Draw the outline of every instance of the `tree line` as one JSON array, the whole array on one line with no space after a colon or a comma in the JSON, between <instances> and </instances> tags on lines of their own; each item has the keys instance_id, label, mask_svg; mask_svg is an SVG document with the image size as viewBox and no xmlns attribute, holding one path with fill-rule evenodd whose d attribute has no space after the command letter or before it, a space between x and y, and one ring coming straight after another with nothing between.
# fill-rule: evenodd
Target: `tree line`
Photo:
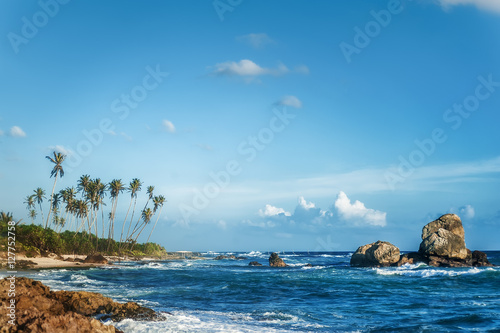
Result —
<instances>
[{"instance_id":1,"label":"tree line","mask_svg":"<svg viewBox=\"0 0 500 333\"><path fill-rule=\"evenodd\" d=\"M45 157L54 165L49 176L54 178L54 182L48 203L48 212L45 218L42 204L47 199L45 190L39 187L34 190L32 194L26 196L25 203L33 225L39 215L45 229L53 227L56 232L61 232L64 228L75 231L75 235L82 232L92 238L93 231L96 239L96 251L99 244L99 227L101 231L101 239L108 239L106 251L108 251L112 240L114 241L115 229L116 212L119 198L123 197L123 192L130 194L130 203L122 225L119 241L120 251L125 249L132 250L139 237L151 223L156 214L156 219L150 230L146 243L148 243L160 217L163 206L167 199L162 195L154 195L154 186L146 186L147 201L137 217L135 214L138 194L142 189L143 183L137 178L132 179L128 186L119 179L114 179L108 183L104 182L99 178L92 179L89 175L82 175L77 182L76 186L67 187L57 192L55 190L58 178L62 178L64 174L63 163L67 155L55 151L50 155ZM106 197L110 200L110 209L105 215Z\"/></svg>"}]
</instances>

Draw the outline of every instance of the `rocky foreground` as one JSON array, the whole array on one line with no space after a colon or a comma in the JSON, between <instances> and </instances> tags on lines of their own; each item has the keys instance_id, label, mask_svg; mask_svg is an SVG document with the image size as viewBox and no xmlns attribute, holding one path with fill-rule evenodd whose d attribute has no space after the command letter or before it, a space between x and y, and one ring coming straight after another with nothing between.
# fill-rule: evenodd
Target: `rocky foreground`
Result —
<instances>
[{"instance_id":1,"label":"rocky foreground","mask_svg":"<svg viewBox=\"0 0 500 333\"><path fill-rule=\"evenodd\" d=\"M359 247L355 253L351 256L351 266L362 267L376 267L399 266L421 262L437 267L473 267L494 266L488 261L486 253L479 251L472 251L466 248L465 239L465 232L460 218L454 214L446 214L436 220L429 223L423 227L421 236L422 240L418 252L414 252L401 255L399 248L388 242L383 241L379 241Z\"/></svg>"},{"instance_id":2,"label":"rocky foreground","mask_svg":"<svg viewBox=\"0 0 500 333\"><path fill-rule=\"evenodd\" d=\"M109 325L105 325L93 317L98 315L101 320L110 319L116 322L126 318L138 320L164 320L163 316L148 308L143 307L134 302L122 303L115 302L111 299L100 294L91 292L51 291L50 288L35 280L23 277L15 277L15 312L10 308L13 297L9 295L12 291L11 284L12 280L5 278L0 281L0 298L2 305L0 309L0 332L122 332Z\"/></svg>"}]
</instances>

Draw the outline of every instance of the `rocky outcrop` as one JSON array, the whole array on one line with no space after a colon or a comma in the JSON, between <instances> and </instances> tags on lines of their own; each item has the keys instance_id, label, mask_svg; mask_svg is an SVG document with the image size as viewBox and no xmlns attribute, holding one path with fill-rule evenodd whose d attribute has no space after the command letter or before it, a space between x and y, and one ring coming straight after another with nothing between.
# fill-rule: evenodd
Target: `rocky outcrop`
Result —
<instances>
[{"instance_id":1,"label":"rocky outcrop","mask_svg":"<svg viewBox=\"0 0 500 333\"><path fill-rule=\"evenodd\" d=\"M356 251L352 256L350 262L351 266L362 267L378 267L389 266L397 263L400 259L400 252L399 248L388 242L383 241L379 241L359 247Z\"/></svg>"},{"instance_id":2,"label":"rocky outcrop","mask_svg":"<svg viewBox=\"0 0 500 333\"><path fill-rule=\"evenodd\" d=\"M110 318L115 321L127 318L139 320L163 320L163 317L152 310L141 306L133 302L129 302L124 304L115 302L109 298L97 293L62 291L52 292L49 288L38 281L18 276L15 281L16 291L15 320L8 316L10 309L4 306L0 307L0 325L2 332L120 332L110 325L105 325L91 316L100 315L101 319ZM8 293L11 282L7 277L0 281L0 299L2 304L9 304L11 298ZM15 326L8 322L13 319Z\"/></svg>"},{"instance_id":3,"label":"rocky outcrop","mask_svg":"<svg viewBox=\"0 0 500 333\"><path fill-rule=\"evenodd\" d=\"M214 260L221 260L225 259L240 260L245 260L248 258L244 257L237 257L234 255L228 255L230 256L223 255L219 255L214 258Z\"/></svg>"},{"instance_id":4,"label":"rocky outcrop","mask_svg":"<svg viewBox=\"0 0 500 333\"><path fill-rule=\"evenodd\" d=\"M249 266L263 266L263 265L256 261L253 261L249 263Z\"/></svg>"},{"instance_id":5,"label":"rocky outcrop","mask_svg":"<svg viewBox=\"0 0 500 333\"><path fill-rule=\"evenodd\" d=\"M273 252L270 256L269 261L269 265L272 267L287 267L286 263L279 257L277 253Z\"/></svg>"},{"instance_id":6,"label":"rocky outcrop","mask_svg":"<svg viewBox=\"0 0 500 333\"><path fill-rule=\"evenodd\" d=\"M428 257L433 256L451 259L466 259L468 255L464 237L464 230L460 218L454 214L446 214L436 220L429 223L422 229L422 241L418 252Z\"/></svg>"},{"instance_id":7,"label":"rocky outcrop","mask_svg":"<svg viewBox=\"0 0 500 333\"><path fill-rule=\"evenodd\" d=\"M399 249L390 243L379 241L375 243L365 245L358 248L351 258L351 266L366 267L397 266L422 262L431 266L442 267L472 267L493 266L488 260L486 254L480 251L476 251L472 252L466 248L464 235L465 235L464 229L460 218L454 214L445 214L436 220L429 223L423 227L421 236L422 240L418 252L411 252L400 256Z\"/></svg>"},{"instance_id":8,"label":"rocky outcrop","mask_svg":"<svg viewBox=\"0 0 500 333\"><path fill-rule=\"evenodd\" d=\"M83 262L85 263L102 264L108 264L108 260L103 256L100 254L91 254L93 255L88 255Z\"/></svg>"}]
</instances>

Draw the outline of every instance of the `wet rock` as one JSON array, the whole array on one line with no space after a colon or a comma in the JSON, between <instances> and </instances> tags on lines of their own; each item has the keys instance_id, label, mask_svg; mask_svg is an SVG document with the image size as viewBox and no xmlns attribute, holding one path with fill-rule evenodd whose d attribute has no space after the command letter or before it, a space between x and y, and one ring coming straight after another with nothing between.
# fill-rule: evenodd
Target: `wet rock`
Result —
<instances>
[{"instance_id":1,"label":"wet rock","mask_svg":"<svg viewBox=\"0 0 500 333\"><path fill-rule=\"evenodd\" d=\"M412 253L407 253L400 256L400 260L394 265L397 266L402 266L406 264L415 264L420 262L423 263L428 263L428 259L420 254L416 252L410 252Z\"/></svg>"},{"instance_id":2,"label":"wet rock","mask_svg":"<svg viewBox=\"0 0 500 333\"><path fill-rule=\"evenodd\" d=\"M105 325L90 316L101 315L100 318L110 318L115 321L127 318L138 320L163 320L163 317L157 314L152 310L141 306L133 302L123 304L115 302L109 298L97 293L61 291L54 292L40 282L19 276L15 281L16 289L16 310L15 325L10 325L7 321L11 319L7 316L9 311L7 307L0 307L0 322L1 332L120 332L110 325ZM9 299L8 294L10 282L6 277L0 281L0 301L6 305Z\"/></svg>"},{"instance_id":3,"label":"wet rock","mask_svg":"<svg viewBox=\"0 0 500 333\"><path fill-rule=\"evenodd\" d=\"M272 267L287 267L286 263L279 257L277 253L273 252L270 256L269 261L269 265Z\"/></svg>"},{"instance_id":4,"label":"wet rock","mask_svg":"<svg viewBox=\"0 0 500 333\"><path fill-rule=\"evenodd\" d=\"M376 267L389 266L397 263L400 259L400 252L399 248L388 242L383 241L379 241L359 247L356 251L352 256L350 262L351 266L362 267Z\"/></svg>"},{"instance_id":5,"label":"wet rock","mask_svg":"<svg viewBox=\"0 0 500 333\"><path fill-rule=\"evenodd\" d=\"M263 266L263 265L256 261L253 261L249 263L249 266Z\"/></svg>"},{"instance_id":6,"label":"wet rock","mask_svg":"<svg viewBox=\"0 0 500 333\"><path fill-rule=\"evenodd\" d=\"M86 258L83 262L85 263L104 264L108 264L108 260L103 256L100 254L91 254L93 255L88 255Z\"/></svg>"}]
</instances>

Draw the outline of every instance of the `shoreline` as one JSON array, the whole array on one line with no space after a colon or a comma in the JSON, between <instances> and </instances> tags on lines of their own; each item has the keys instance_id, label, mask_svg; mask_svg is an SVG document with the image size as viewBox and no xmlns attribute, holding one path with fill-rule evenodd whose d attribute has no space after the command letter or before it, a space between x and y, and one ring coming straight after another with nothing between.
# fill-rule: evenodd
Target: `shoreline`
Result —
<instances>
[{"instance_id":1,"label":"shoreline","mask_svg":"<svg viewBox=\"0 0 500 333\"><path fill-rule=\"evenodd\" d=\"M81 269L101 267L112 267L114 262L128 262L148 261L183 260L193 260L208 259L195 252L184 253L169 252L167 255L159 257L153 257L105 256L103 257L108 260L108 263L86 263L82 262L88 257L85 255L78 255L68 254L57 256L59 255L51 254L46 257L27 257L23 254L16 254L15 268L8 268L8 260L4 256L0 256L0 271L8 271L17 270L21 271L26 270L51 269L56 269L77 268Z\"/></svg>"}]
</instances>

